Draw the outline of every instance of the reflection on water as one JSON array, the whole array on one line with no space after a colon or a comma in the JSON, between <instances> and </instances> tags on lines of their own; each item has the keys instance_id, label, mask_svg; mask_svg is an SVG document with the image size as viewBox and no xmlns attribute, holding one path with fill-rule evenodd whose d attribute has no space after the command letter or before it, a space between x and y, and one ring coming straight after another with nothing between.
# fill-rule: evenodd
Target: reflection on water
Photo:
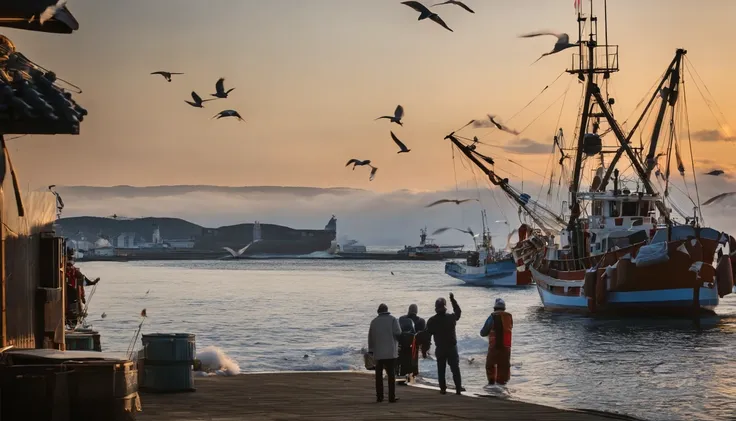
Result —
<instances>
[{"instance_id":1,"label":"reflection on water","mask_svg":"<svg viewBox=\"0 0 736 421\"><path fill-rule=\"evenodd\" d=\"M496 297L503 297L515 318L510 389L512 397L557 406L614 411L654 420L724 420L736 413L736 297L729 296L717 310L719 315L703 319L699 327L689 320L665 320L595 318L543 311L535 289L487 289L464 286L443 274L442 262L367 262L284 260L264 261L87 263L81 267L90 277L103 277L90 305L90 319L101 334L105 350L125 350L136 329L140 310L147 307L149 317L143 332L186 332L196 334L198 347L216 345L238 361L243 371L362 369L361 348L366 345L367 328L379 303L385 302L396 316L403 314L410 303L418 303L421 316L430 317L435 298L454 292L464 312L457 326L463 378L469 391L480 392L486 381L484 367L487 342L478 333ZM428 358L420 364L425 381L436 382L435 363ZM104 311L108 317L103 320L98 316Z\"/></svg>"}]
</instances>

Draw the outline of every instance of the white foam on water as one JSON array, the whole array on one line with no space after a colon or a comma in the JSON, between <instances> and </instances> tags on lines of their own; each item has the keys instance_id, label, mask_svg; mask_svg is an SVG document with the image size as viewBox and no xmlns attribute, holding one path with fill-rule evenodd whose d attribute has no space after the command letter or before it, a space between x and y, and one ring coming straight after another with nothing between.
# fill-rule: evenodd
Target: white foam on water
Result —
<instances>
[{"instance_id":1,"label":"white foam on water","mask_svg":"<svg viewBox=\"0 0 736 421\"><path fill-rule=\"evenodd\" d=\"M226 353L219 348L214 346L208 346L198 352L196 357L201 363L203 371L195 372L195 375L200 377L217 375L226 376L231 376L241 374L241 369L238 363L227 355Z\"/></svg>"}]
</instances>

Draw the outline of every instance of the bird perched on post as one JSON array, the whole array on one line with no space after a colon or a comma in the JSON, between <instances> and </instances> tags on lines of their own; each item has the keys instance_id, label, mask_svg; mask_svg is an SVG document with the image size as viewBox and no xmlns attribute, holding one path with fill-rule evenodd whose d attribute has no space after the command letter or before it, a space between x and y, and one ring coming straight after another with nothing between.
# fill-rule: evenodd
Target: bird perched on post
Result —
<instances>
[{"instance_id":1,"label":"bird perched on post","mask_svg":"<svg viewBox=\"0 0 736 421\"><path fill-rule=\"evenodd\" d=\"M410 7L416 11L420 13L418 20L423 20L428 18L446 29L451 32L455 32L450 28L449 28L445 22L435 13L431 12L428 8L421 3L417 1L405 1L401 3Z\"/></svg>"},{"instance_id":2,"label":"bird perched on post","mask_svg":"<svg viewBox=\"0 0 736 421\"><path fill-rule=\"evenodd\" d=\"M184 73L171 72L161 71L155 71L157 72L152 72L151 75L160 75L164 77L168 82L172 82L172 75L183 75Z\"/></svg>"}]
</instances>

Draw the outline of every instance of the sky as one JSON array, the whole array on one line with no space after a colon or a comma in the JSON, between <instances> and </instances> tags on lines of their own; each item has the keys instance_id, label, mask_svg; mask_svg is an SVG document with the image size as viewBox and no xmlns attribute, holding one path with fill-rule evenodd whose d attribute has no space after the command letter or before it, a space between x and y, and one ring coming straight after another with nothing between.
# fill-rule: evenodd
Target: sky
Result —
<instances>
[{"instance_id":1,"label":"sky","mask_svg":"<svg viewBox=\"0 0 736 421\"><path fill-rule=\"evenodd\" d=\"M150 185L205 184L229 186L276 185L328 187L343 186L385 192L401 190L430 191L471 187L472 174L453 160L449 144L443 137L471 119L494 113L516 128L527 128L518 136L485 130L467 131L488 142L508 147L504 153L541 173L549 157L534 147L539 142L549 145L561 114L560 126L572 133L580 88L572 76L564 75L535 104L513 120L509 118L553 81L571 61L572 49L529 65L553 45L554 37L519 39L518 34L544 29L576 34L577 28L572 0L467 0L475 15L451 5L434 8L455 32L451 33L429 21L417 22L418 13L394 0L125 0L69 0L68 7L80 22L80 30L71 35L51 35L8 29L3 31L26 56L84 89L76 100L90 111L78 136L28 136L8 143L23 186L33 189L50 185ZM673 57L676 48L683 47L727 119L736 125L736 87L731 80L736 63L736 49L731 31L736 2L729 0L617 0L609 2L609 43L620 45L620 71L611 80L618 115L629 115ZM733 143L723 141L719 126L696 90L689 92L692 130L705 134L693 146L700 165L736 168ZM202 111L184 104L193 89L207 98L219 77L226 77L226 86L236 88L228 99L207 103ZM349 158L371 159L380 171L370 183L366 167L352 171L344 166ZM398 103L406 108L403 128L375 117L392 113ZM237 109L247 122L210 119L221 109ZM159 70L185 72L171 83L149 73ZM397 156L390 129L413 150ZM512 174L532 180L535 174L507 167Z\"/></svg>"}]
</instances>

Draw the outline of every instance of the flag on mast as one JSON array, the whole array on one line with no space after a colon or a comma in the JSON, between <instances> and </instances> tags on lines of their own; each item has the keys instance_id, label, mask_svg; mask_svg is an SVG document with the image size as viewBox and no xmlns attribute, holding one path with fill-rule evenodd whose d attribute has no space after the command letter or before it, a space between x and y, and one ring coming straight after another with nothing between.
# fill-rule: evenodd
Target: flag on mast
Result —
<instances>
[{"instance_id":1,"label":"flag on mast","mask_svg":"<svg viewBox=\"0 0 736 421\"><path fill-rule=\"evenodd\" d=\"M581 8L581 0L574 0L574 7L576 11L576 12L580 12Z\"/></svg>"}]
</instances>

